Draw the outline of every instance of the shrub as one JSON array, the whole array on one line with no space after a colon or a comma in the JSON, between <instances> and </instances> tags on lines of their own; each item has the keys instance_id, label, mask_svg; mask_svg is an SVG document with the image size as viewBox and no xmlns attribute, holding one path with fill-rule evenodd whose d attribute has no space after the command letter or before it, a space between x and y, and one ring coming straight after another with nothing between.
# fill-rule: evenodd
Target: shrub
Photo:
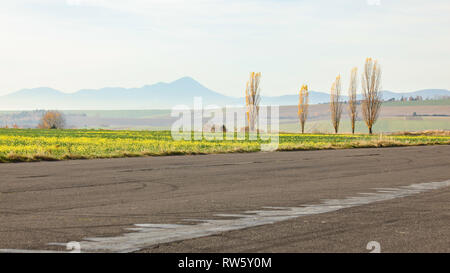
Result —
<instances>
[{"instance_id":1,"label":"shrub","mask_svg":"<svg viewBox=\"0 0 450 273\"><path fill-rule=\"evenodd\" d=\"M38 126L38 128L43 129L63 129L65 126L65 120L64 116L61 112L57 111L48 111L44 113Z\"/></svg>"}]
</instances>

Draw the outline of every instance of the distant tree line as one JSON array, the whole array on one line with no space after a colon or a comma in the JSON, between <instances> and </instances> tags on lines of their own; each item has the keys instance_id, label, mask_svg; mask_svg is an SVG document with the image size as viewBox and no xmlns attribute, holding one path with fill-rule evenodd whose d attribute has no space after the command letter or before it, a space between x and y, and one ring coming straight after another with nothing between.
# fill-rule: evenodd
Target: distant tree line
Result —
<instances>
[{"instance_id":1,"label":"distant tree line","mask_svg":"<svg viewBox=\"0 0 450 273\"><path fill-rule=\"evenodd\" d=\"M0 128L30 128L53 129L60 129L65 128L66 124L65 118L63 113L58 111L35 110L31 111L25 111L0 114L0 119L3 122L0 124Z\"/></svg>"}]
</instances>

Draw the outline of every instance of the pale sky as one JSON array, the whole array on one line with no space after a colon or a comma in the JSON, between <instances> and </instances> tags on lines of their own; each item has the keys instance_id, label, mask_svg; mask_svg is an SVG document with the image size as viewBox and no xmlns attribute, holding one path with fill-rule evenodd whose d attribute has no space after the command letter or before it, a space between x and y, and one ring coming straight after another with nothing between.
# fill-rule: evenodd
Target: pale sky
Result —
<instances>
[{"instance_id":1,"label":"pale sky","mask_svg":"<svg viewBox=\"0 0 450 273\"><path fill-rule=\"evenodd\" d=\"M351 68L357 65L360 75L365 57L372 57L380 61L383 72L383 89L400 92L431 88L450 89L450 1L446 0L281 0L184 0L4 0L0 6L0 95L26 88L46 86L66 92L74 92L80 89L112 86L137 87L162 81L169 82L188 75L211 89L230 96L241 96L250 71L262 71L262 94L267 95L296 94L303 83L307 83L312 90L328 92L335 77L340 73L344 80L344 90L346 90Z\"/></svg>"}]
</instances>

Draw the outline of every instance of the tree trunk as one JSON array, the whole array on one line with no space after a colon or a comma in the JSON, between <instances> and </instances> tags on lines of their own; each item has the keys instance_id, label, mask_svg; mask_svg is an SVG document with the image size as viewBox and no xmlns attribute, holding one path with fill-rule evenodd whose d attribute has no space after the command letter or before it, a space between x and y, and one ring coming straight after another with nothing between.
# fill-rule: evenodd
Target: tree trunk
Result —
<instances>
[{"instance_id":1,"label":"tree trunk","mask_svg":"<svg viewBox=\"0 0 450 273\"><path fill-rule=\"evenodd\" d=\"M369 130L369 134L372 134L372 127L370 125Z\"/></svg>"}]
</instances>

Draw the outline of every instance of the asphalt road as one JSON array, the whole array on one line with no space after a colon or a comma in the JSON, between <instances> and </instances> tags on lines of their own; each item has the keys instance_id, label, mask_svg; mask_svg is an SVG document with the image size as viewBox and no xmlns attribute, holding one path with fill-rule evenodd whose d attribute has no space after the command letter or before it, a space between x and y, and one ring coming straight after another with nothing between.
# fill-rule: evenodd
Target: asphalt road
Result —
<instances>
[{"instance_id":1,"label":"asphalt road","mask_svg":"<svg viewBox=\"0 0 450 273\"><path fill-rule=\"evenodd\" d=\"M64 250L67 242L78 241L90 251L96 247L104 247L101 251L179 252L369 252L365 247L370 240L379 242L382 252L450 252L450 187L440 184L438 189L430 189L420 192L405 190L404 186L450 180L450 145L413 147L262 153L134 158L7 164L0 164L0 249L17 250ZM329 206L319 206L327 200L354 200L365 192L376 199L362 199L350 206L328 210ZM307 204L317 204L305 209L297 209L297 214L279 217L277 210L302 207ZM258 217L241 220L246 211L257 211ZM378 188L390 188L386 194ZM101 242L97 246L88 242ZM105 238L89 240L85 238Z\"/></svg>"}]
</instances>

